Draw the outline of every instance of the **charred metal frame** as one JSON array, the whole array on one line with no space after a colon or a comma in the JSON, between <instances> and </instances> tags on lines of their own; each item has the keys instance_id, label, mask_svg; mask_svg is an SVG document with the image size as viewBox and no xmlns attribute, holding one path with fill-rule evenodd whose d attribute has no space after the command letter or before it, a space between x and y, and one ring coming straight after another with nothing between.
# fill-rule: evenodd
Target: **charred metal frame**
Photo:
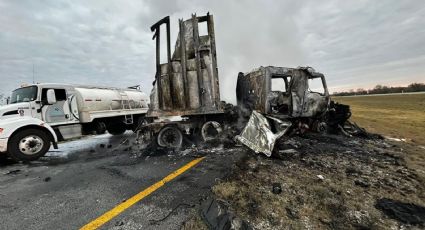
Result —
<instances>
[{"instance_id":1,"label":"charred metal frame","mask_svg":"<svg viewBox=\"0 0 425 230\"><path fill-rule=\"evenodd\" d=\"M238 77L237 91L238 105L246 107L251 110L256 110L264 114L268 114L282 118L311 117L320 116L322 112L326 112L329 106L330 99L324 75L315 71L311 68L307 67L291 68L267 66L269 67L261 67L246 74L240 73ZM272 78L283 78L287 87L288 107L288 114L272 114L270 106L270 94L272 91ZM315 78L320 78L324 88L324 94L319 93L322 102L314 105L315 100L311 99L312 105L307 104L306 98L309 94L308 79L314 79ZM289 82L285 77L289 77L291 78ZM318 92L309 92L313 94ZM310 113L314 115L305 115Z\"/></svg>"},{"instance_id":2,"label":"charred metal frame","mask_svg":"<svg viewBox=\"0 0 425 230\"><path fill-rule=\"evenodd\" d=\"M184 21L179 19L179 36L176 45L176 49L173 56L171 54L170 29L170 20L169 16L165 17L150 27L154 34L152 39L156 41L156 72L155 77L156 91L158 101L152 103L157 103L156 109L149 112L152 116L171 115L185 115L202 114L221 113L218 80L218 74L216 56L216 49L213 16L208 13L207 15L198 17L193 13L191 19ZM197 98L193 98L189 91L188 60L187 45L194 50L194 59L196 68ZM167 62L162 64L160 59L161 49L161 40L160 27L165 24L166 25L167 47ZM181 73L182 80L182 94L185 102L182 105L173 93L176 87L181 87L173 84L175 75ZM199 23L207 22L208 35L202 40L207 40L207 44L201 43L198 29ZM195 99L200 101L197 109L190 102ZM166 66L167 77L161 76L164 72ZM205 66L207 61L203 57L208 58L208 66ZM187 27L193 31L186 31ZM189 38L186 33L191 33ZM163 85L165 81L169 85ZM196 82L192 78L191 82Z\"/></svg>"},{"instance_id":3,"label":"charred metal frame","mask_svg":"<svg viewBox=\"0 0 425 230\"><path fill-rule=\"evenodd\" d=\"M171 54L170 33L170 20L169 16L167 16L162 19L150 27L151 31L155 33L154 34L152 38L152 40L156 40L156 74L155 79L159 89L161 86L161 82L159 78L158 74L160 74L160 46L161 41L160 30L161 25L166 24L167 48L167 63L171 63ZM163 103L162 91L158 91L159 97L158 96L159 102L160 104L164 104Z\"/></svg>"}]
</instances>

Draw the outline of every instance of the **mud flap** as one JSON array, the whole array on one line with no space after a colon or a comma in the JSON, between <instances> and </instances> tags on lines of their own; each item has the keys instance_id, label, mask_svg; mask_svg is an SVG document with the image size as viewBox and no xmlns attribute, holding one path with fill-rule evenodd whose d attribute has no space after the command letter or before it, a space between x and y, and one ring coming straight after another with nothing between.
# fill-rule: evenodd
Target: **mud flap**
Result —
<instances>
[{"instance_id":1,"label":"mud flap","mask_svg":"<svg viewBox=\"0 0 425 230\"><path fill-rule=\"evenodd\" d=\"M273 132L271 125L265 116L255 111L253 111L249 120L247 124L240 135L236 136L236 140L240 142L257 153L262 153L269 157L271 156L276 140L283 136L288 130L292 126L291 122L287 121L283 121L275 118L270 118L273 123L275 131L277 132Z\"/></svg>"}]
</instances>

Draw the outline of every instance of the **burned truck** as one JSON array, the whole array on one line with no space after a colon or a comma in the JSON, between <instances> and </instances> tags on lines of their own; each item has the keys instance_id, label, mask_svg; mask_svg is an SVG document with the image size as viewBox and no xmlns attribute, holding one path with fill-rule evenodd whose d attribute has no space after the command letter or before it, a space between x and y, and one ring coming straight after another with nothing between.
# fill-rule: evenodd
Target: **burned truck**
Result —
<instances>
[{"instance_id":1,"label":"burned truck","mask_svg":"<svg viewBox=\"0 0 425 230\"><path fill-rule=\"evenodd\" d=\"M330 98L324 75L316 71L310 67L290 68L269 66L267 67L261 67L246 74L239 73L237 83L236 94L238 106L257 111L264 114L269 114L281 119L290 118L314 118L322 116L327 112L330 102ZM322 90L317 92L313 91L309 88L309 82L317 78L320 82Z\"/></svg>"},{"instance_id":2,"label":"burned truck","mask_svg":"<svg viewBox=\"0 0 425 230\"><path fill-rule=\"evenodd\" d=\"M149 130L151 137L155 137L157 145L164 147L179 148L182 144L184 135L189 135L193 137L199 137L204 141L216 137L222 131L223 111L220 100L219 86L213 16L209 14L199 17L194 15L188 20L179 20L179 31L173 54L171 56L170 29L170 20L168 16L155 23L150 30L155 33L152 39L156 40L156 73L150 98L150 107L144 122L143 130ZM161 26L165 26L167 62L161 63L161 37L160 30ZM207 29L206 34L200 35L199 27L202 23Z\"/></svg>"},{"instance_id":3,"label":"burned truck","mask_svg":"<svg viewBox=\"0 0 425 230\"><path fill-rule=\"evenodd\" d=\"M239 73L237 81L236 93L238 106L251 115L247 124L242 132L236 139L241 142L256 152L261 152L270 157L276 140L287 134L296 132L301 133L310 130L323 133L332 130L338 129L349 118L351 114L348 106L337 104L331 101L324 75L309 67L288 68L282 67L267 66L256 69L248 73ZM315 85L315 89L311 88Z\"/></svg>"},{"instance_id":4,"label":"burned truck","mask_svg":"<svg viewBox=\"0 0 425 230\"><path fill-rule=\"evenodd\" d=\"M236 91L238 114L245 114L246 119L231 120L231 115L220 100L220 95L213 15L208 14L204 16L193 15L189 20L179 20L179 31L173 54L171 53L170 30L170 20L168 16L155 23L150 29L154 34L153 38L156 42L156 72L150 99L149 109L146 116L140 123L140 131L160 147L175 148L181 147L185 138L195 144L200 141L207 141L220 137L224 129L235 123L246 125L242 132L236 139L257 152L263 152L270 156L275 140L290 132L302 132L306 130L313 130L324 133L329 127L335 127L349 118L349 107L335 105L330 99L324 75L317 72L311 67L287 68L283 67L262 67L245 74L239 72ZM166 63L161 63L161 27L165 25L166 51ZM322 91L315 91L310 89L311 81L317 80ZM200 24L204 26L204 31L200 31Z\"/></svg>"}]
</instances>

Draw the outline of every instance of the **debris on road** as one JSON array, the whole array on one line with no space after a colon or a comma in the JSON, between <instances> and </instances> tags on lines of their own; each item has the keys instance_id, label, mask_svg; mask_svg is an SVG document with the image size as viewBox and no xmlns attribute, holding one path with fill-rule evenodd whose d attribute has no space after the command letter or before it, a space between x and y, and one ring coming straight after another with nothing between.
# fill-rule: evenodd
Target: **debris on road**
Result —
<instances>
[{"instance_id":1,"label":"debris on road","mask_svg":"<svg viewBox=\"0 0 425 230\"><path fill-rule=\"evenodd\" d=\"M236 229L239 230L249 230L253 228L245 221L236 216L227 209L224 204L221 204L218 200L211 198L207 198L201 205L201 216L205 223L208 225L209 229L220 230Z\"/></svg>"},{"instance_id":2,"label":"debris on road","mask_svg":"<svg viewBox=\"0 0 425 230\"><path fill-rule=\"evenodd\" d=\"M17 170L11 170L4 174L7 175L15 175L21 172L21 170L19 169L15 169Z\"/></svg>"},{"instance_id":3,"label":"debris on road","mask_svg":"<svg viewBox=\"0 0 425 230\"><path fill-rule=\"evenodd\" d=\"M283 136L287 132L291 125L291 122L284 122L274 118L270 117L274 123L273 130L277 130L273 133L272 128L266 117L253 110L251 116L247 124L240 135L236 136L236 139L257 153L261 152L265 154L269 157L271 156L273 151L276 140Z\"/></svg>"},{"instance_id":4,"label":"debris on road","mask_svg":"<svg viewBox=\"0 0 425 230\"><path fill-rule=\"evenodd\" d=\"M150 220L150 223L155 225L162 221L166 220L169 217L180 207L187 207L192 208L196 206L194 205L184 203L180 203L172 209L168 214L161 218L160 219Z\"/></svg>"},{"instance_id":5,"label":"debris on road","mask_svg":"<svg viewBox=\"0 0 425 230\"><path fill-rule=\"evenodd\" d=\"M275 194L280 194L282 191L281 184L279 183L273 183L272 186L272 192Z\"/></svg>"},{"instance_id":6,"label":"debris on road","mask_svg":"<svg viewBox=\"0 0 425 230\"><path fill-rule=\"evenodd\" d=\"M391 199L383 198L378 200L377 201L375 207L383 211L387 215L391 218L395 219L401 222L408 224L416 225L425 226L425 207L421 206L411 203L406 203L398 201Z\"/></svg>"}]
</instances>

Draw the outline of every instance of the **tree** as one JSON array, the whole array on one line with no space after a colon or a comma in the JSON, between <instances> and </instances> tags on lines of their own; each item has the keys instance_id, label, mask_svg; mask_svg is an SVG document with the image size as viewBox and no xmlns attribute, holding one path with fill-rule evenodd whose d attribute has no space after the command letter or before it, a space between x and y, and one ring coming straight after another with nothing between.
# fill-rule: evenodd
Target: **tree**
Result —
<instances>
[{"instance_id":1,"label":"tree","mask_svg":"<svg viewBox=\"0 0 425 230\"><path fill-rule=\"evenodd\" d=\"M356 91L357 96L358 95L362 95L367 94L367 91L366 90L362 88L358 88Z\"/></svg>"},{"instance_id":2,"label":"tree","mask_svg":"<svg viewBox=\"0 0 425 230\"><path fill-rule=\"evenodd\" d=\"M412 83L405 87L399 87L401 86L392 87L384 86L379 84L377 85L372 89L366 90L362 88L358 88L357 90L352 89L348 91L336 92L332 95L343 96L353 95L378 94L401 93L406 92L425 92L425 84L423 83Z\"/></svg>"},{"instance_id":3,"label":"tree","mask_svg":"<svg viewBox=\"0 0 425 230\"><path fill-rule=\"evenodd\" d=\"M378 86L377 84L374 88L374 90L380 90L384 87L383 86L378 84Z\"/></svg>"},{"instance_id":4,"label":"tree","mask_svg":"<svg viewBox=\"0 0 425 230\"><path fill-rule=\"evenodd\" d=\"M425 84L421 83L411 83L413 84L409 84L407 87L407 90L405 91L414 92L425 91Z\"/></svg>"}]
</instances>

